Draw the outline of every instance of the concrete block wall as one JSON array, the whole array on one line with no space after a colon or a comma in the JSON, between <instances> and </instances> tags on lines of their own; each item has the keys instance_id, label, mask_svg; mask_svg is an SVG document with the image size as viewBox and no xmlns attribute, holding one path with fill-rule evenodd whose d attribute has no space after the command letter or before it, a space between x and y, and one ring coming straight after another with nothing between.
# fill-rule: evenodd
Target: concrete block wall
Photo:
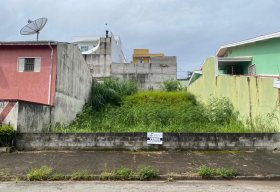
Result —
<instances>
[{"instance_id":1,"label":"concrete block wall","mask_svg":"<svg viewBox=\"0 0 280 192\"><path fill-rule=\"evenodd\" d=\"M52 108L53 107L44 105L26 102L20 101L18 103L18 107L17 128L17 132L22 132L20 133L29 132L46 132L49 130L51 121L51 112Z\"/></svg>"},{"instance_id":2,"label":"concrete block wall","mask_svg":"<svg viewBox=\"0 0 280 192\"><path fill-rule=\"evenodd\" d=\"M51 112L52 114L51 123L59 122L68 124L70 122L75 118L77 113L81 111L84 104L89 100L91 88L92 81L92 77L88 67L82 55L79 50L77 45L71 44L58 44L57 51L57 59L58 57L57 66L57 77L56 88L55 105Z\"/></svg>"},{"instance_id":3,"label":"concrete block wall","mask_svg":"<svg viewBox=\"0 0 280 192\"><path fill-rule=\"evenodd\" d=\"M93 77L96 78L109 77L110 75L112 59L111 54L111 38L100 37L100 44L99 48L94 54L84 55L84 58Z\"/></svg>"},{"instance_id":4,"label":"concrete block wall","mask_svg":"<svg viewBox=\"0 0 280 192\"><path fill-rule=\"evenodd\" d=\"M152 89L156 89L154 90L161 89L161 87L163 82L169 80L176 80L177 65L176 58L175 56L167 56L163 57L155 57L151 58L151 63L147 64L143 63L131 64L133 63L123 63L125 64L117 63L113 63L111 69L111 75L112 77L116 77L120 79L124 79L133 80L137 81L139 89L146 89L144 90Z\"/></svg>"},{"instance_id":5,"label":"concrete block wall","mask_svg":"<svg viewBox=\"0 0 280 192\"><path fill-rule=\"evenodd\" d=\"M16 148L19 150L280 150L280 133L202 133L163 133L163 145L147 145L147 133L72 133L19 133L16 137Z\"/></svg>"}]
</instances>

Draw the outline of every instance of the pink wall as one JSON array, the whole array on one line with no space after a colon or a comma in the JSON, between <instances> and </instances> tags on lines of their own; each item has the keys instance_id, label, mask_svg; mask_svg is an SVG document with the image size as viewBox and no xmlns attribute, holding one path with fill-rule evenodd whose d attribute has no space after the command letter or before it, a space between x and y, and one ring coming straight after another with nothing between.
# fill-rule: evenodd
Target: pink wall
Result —
<instances>
[{"instance_id":1,"label":"pink wall","mask_svg":"<svg viewBox=\"0 0 280 192\"><path fill-rule=\"evenodd\" d=\"M0 45L0 100L20 100L27 101L49 105L48 101L49 91L50 68L51 58L51 50L49 45ZM41 57L41 68L40 72L17 72L18 58L20 57ZM53 74L51 90L51 100L50 105L54 105L55 98L55 94L56 60L57 62L56 46L52 45L54 49L53 54L53 67L52 74Z\"/></svg>"}]
</instances>

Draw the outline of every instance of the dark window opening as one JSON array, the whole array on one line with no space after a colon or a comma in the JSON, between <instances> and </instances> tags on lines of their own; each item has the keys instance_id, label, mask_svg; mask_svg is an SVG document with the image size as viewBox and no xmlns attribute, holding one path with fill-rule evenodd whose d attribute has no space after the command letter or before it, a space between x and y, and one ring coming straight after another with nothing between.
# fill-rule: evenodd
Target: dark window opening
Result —
<instances>
[{"instance_id":1,"label":"dark window opening","mask_svg":"<svg viewBox=\"0 0 280 192\"><path fill-rule=\"evenodd\" d=\"M35 58L25 58L24 67L24 71L29 72L33 72L34 70L35 62Z\"/></svg>"},{"instance_id":2,"label":"dark window opening","mask_svg":"<svg viewBox=\"0 0 280 192\"><path fill-rule=\"evenodd\" d=\"M219 75L223 74L234 75L243 75L250 74L249 71L249 67L251 64L251 62L219 62L218 67Z\"/></svg>"}]
</instances>

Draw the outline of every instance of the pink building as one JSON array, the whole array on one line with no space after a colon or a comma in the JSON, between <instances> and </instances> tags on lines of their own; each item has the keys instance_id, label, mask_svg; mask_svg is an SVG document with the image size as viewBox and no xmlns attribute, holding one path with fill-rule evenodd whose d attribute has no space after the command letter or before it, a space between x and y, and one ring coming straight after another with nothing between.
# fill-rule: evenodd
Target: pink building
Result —
<instances>
[{"instance_id":1,"label":"pink building","mask_svg":"<svg viewBox=\"0 0 280 192\"><path fill-rule=\"evenodd\" d=\"M84 103L88 100L91 86L91 75L82 55L76 45L68 43L63 43L51 41L38 41L33 42L0 42L0 123L8 123L13 125L19 132L39 132L45 129L49 129L50 125L57 122L68 123L74 119L77 112L81 110Z\"/></svg>"}]
</instances>

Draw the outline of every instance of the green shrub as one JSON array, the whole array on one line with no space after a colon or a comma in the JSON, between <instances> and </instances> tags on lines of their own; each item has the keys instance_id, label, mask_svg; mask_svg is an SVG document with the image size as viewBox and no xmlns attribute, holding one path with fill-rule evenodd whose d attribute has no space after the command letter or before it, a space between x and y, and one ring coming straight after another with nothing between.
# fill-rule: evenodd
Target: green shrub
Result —
<instances>
[{"instance_id":1,"label":"green shrub","mask_svg":"<svg viewBox=\"0 0 280 192\"><path fill-rule=\"evenodd\" d=\"M234 108L232 104L228 98L222 97L224 98L213 98L209 100L207 105L206 108L206 115L210 122L219 123L225 124L230 122L231 119L237 119L237 115L235 111L234 113Z\"/></svg>"},{"instance_id":2,"label":"green shrub","mask_svg":"<svg viewBox=\"0 0 280 192\"><path fill-rule=\"evenodd\" d=\"M15 131L13 127L9 125L0 125L0 134L11 135L15 133Z\"/></svg>"},{"instance_id":3,"label":"green shrub","mask_svg":"<svg viewBox=\"0 0 280 192\"><path fill-rule=\"evenodd\" d=\"M179 81L175 80L166 80L168 81L164 81L163 84L163 90L168 91L178 91L182 89L182 87Z\"/></svg>"},{"instance_id":4,"label":"green shrub","mask_svg":"<svg viewBox=\"0 0 280 192\"><path fill-rule=\"evenodd\" d=\"M200 167L199 167L198 171L198 175L204 177L211 177L216 175L216 173L214 169L204 165Z\"/></svg>"},{"instance_id":5,"label":"green shrub","mask_svg":"<svg viewBox=\"0 0 280 192\"><path fill-rule=\"evenodd\" d=\"M13 127L9 125L0 125L0 147L12 147L14 138L15 138L15 131Z\"/></svg>"},{"instance_id":6,"label":"green shrub","mask_svg":"<svg viewBox=\"0 0 280 192\"><path fill-rule=\"evenodd\" d=\"M109 104L115 106L120 106L122 99L123 95L124 96L133 94L137 92L137 87L136 83L132 82L133 81L120 80L108 78L109 79L105 79L103 83L98 83L97 81L93 81L92 85L91 94L90 104L91 104L93 110L95 110L99 111L107 105Z\"/></svg>"},{"instance_id":7,"label":"green shrub","mask_svg":"<svg viewBox=\"0 0 280 192\"><path fill-rule=\"evenodd\" d=\"M159 171L156 169L152 167L148 167L150 166L146 167L143 167L139 169L137 173L139 177L140 180L150 180L154 178L157 178L159 175Z\"/></svg>"},{"instance_id":8,"label":"green shrub","mask_svg":"<svg viewBox=\"0 0 280 192\"><path fill-rule=\"evenodd\" d=\"M121 102L121 98L119 94L114 90L110 88L106 87L106 85L102 83L99 83L95 81L93 81L91 93L91 97L90 102L91 105L93 110L97 110L98 111L104 107L108 104L115 105L119 106Z\"/></svg>"},{"instance_id":9,"label":"green shrub","mask_svg":"<svg viewBox=\"0 0 280 192\"><path fill-rule=\"evenodd\" d=\"M53 174L53 169L51 167L47 166L43 166L40 168L35 168L28 171L27 176L27 180L32 181L36 181L49 180L51 176L52 172Z\"/></svg>"},{"instance_id":10,"label":"green shrub","mask_svg":"<svg viewBox=\"0 0 280 192\"><path fill-rule=\"evenodd\" d=\"M131 95L137 92L138 91L137 84L136 82L128 80L122 80L110 78L106 78L104 81L104 86L115 91L122 97L127 95Z\"/></svg>"},{"instance_id":11,"label":"green shrub","mask_svg":"<svg viewBox=\"0 0 280 192\"><path fill-rule=\"evenodd\" d=\"M198 175L204 177L208 177L219 176L225 178L231 178L237 175L237 171L235 169L231 168L211 168L207 166L203 165L204 166L199 167L198 171Z\"/></svg>"},{"instance_id":12,"label":"green shrub","mask_svg":"<svg viewBox=\"0 0 280 192\"><path fill-rule=\"evenodd\" d=\"M76 171L71 174L71 180L90 180L91 176L91 172L88 170L78 170L80 171Z\"/></svg>"},{"instance_id":13,"label":"green shrub","mask_svg":"<svg viewBox=\"0 0 280 192\"><path fill-rule=\"evenodd\" d=\"M116 179L123 180L129 180L131 179L133 175L133 171L131 169L127 168L120 168L115 170L114 171L114 175Z\"/></svg>"},{"instance_id":14,"label":"green shrub","mask_svg":"<svg viewBox=\"0 0 280 192\"><path fill-rule=\"evenodd\" d=\"M233 177L237 175L237 171L231 168L218 168L217 170L216 168L216 173L217 175L222 177L225 178L229 178Z\"/></svg>"}]
</instances>

